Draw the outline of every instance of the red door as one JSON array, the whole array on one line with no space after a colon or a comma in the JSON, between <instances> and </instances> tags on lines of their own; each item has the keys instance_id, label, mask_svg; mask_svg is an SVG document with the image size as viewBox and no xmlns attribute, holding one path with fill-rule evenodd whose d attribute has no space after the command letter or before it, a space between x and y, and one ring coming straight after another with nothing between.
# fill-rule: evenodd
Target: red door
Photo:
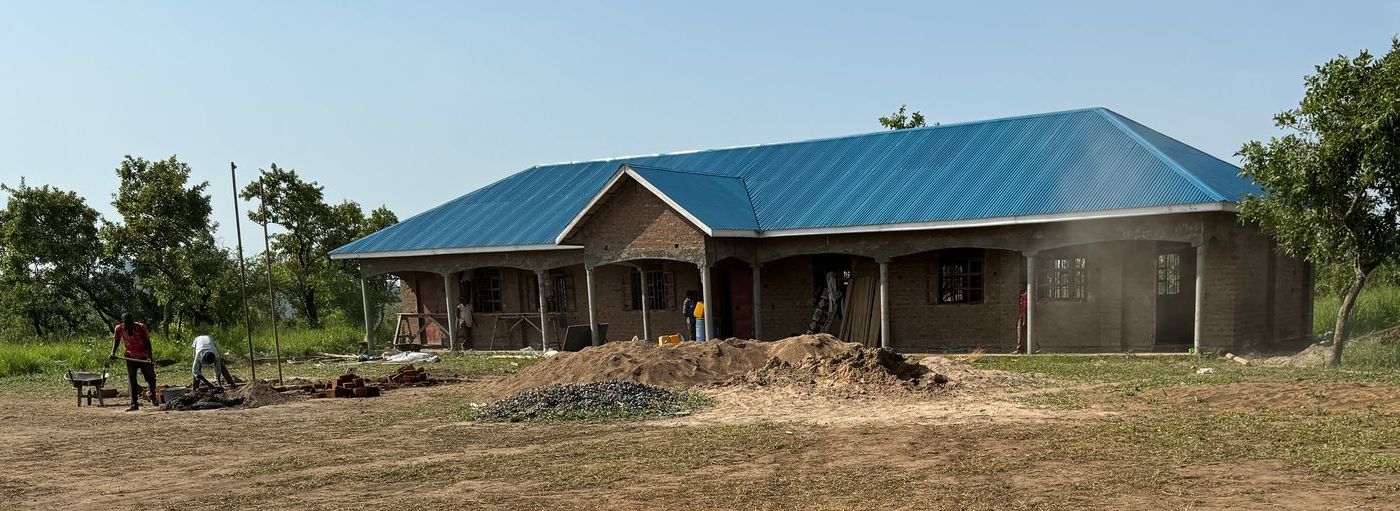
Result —
<instances>
[{"instance_id":1,"label":"red door","mask_svg":"<svg viewBox=\"0 0 1400 511\"><path fill-rule=\"evenodd\" d=\"M752 281L751 271L729 271L730 305L730 315L732 319L732 336L743 339L753 338Z\"/></svg>"}]
</instances>

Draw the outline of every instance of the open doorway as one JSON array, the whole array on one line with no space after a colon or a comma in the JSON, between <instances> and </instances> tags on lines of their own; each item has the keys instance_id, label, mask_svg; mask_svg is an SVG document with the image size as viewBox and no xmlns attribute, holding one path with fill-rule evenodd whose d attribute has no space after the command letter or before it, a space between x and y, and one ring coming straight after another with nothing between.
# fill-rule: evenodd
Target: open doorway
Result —
<instances>
[{"instance_id":1,"label":"open doorway","mask_svg":"<svg viewBox=\"0 0 1400 511\"><path fill-rule=\"evenodd\" d=\"M1182 351L1193 345L1194 323L1194 307L1196 262L1193 249L1189 244L1161 242L1158 246L1155 262L1156 268L1156 330L1154 351Z\"/></svg>"},{"instance_id":2,"label":"open doorway","mask_svg":"<svg viewBox=\"0 0 1400 511\"><path fill-rule=\"evenodd\" d=\"M753 310L752 273L750 265L735 259L726 259L716 264L712 271L711 280L714 286L712 297L715 303L708 305L707 310L713 313L712 323L716 331L713 337L722 338L735 337L743 339L753 338Z\"/></svg>"}]
</instances>

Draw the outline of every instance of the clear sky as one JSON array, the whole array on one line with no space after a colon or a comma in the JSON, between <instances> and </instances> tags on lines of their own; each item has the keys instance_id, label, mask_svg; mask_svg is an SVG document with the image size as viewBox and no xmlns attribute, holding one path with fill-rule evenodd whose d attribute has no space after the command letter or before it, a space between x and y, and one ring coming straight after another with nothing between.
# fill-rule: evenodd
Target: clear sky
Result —
<instances>
[{"instance_id":1,"label":"clear sky","mask_svg":"<svg viewBox=\"0 0 1400 511\"><path fill-rule=\"evenodd\" d=\"M1330 57L1367 48L1383 52L1400 29L1400 0L1332 2L1228 1L982 2L487 2L0 2L0 183L49 184L76 191L109 216L115 169L124 153L155 159L175 154L194 167L196 179L210 181L223 242L232 246L228 161L237 161L244 178L273 161L325 186L328 199L388 206L405 218L534 164L804 139L879 130L875 118L905 102L937 121L956 122L1102 105L1229 161L1242 142L1274 134L1271 115L1298 102L1304 74Z\"/></svg>"}]
</instances>

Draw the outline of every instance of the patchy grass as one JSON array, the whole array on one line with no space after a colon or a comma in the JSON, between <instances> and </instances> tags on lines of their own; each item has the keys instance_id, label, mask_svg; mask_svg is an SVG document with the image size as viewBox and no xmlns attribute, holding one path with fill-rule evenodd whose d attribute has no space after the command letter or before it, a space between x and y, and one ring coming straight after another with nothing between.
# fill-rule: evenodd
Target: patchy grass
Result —
<instances>
[{"instance_id":1,"label":"patchy grass","mask_svg":"<svg viewBox=\"0 0 1400 511\"><path fill-rule=\"evenodd\" d=\"M1032 394L1017 397L1016 403L1032 408L1058 410L1078 410L1088 408L1090 404L1090 398L1084 391L1072 389Z\"/></svg>"},{"instance_id":2,"label":"patchy grass","mask_svg":"<svg viewBox=\"0 0 1400 511\"><path fill-rule=\"evenodd\" d=\"M1320 474L1359 472L1400 473L1400 429L1394 426L1400 422L1400 416L1383 413L1282 413L1255 411L1212 414L1174 414L1120 421L1107 421L1091 425L1086 435L1098 439L1099 446L1067 453L1072 458L1117 458L1128 455L1166 456L1184 462L1221 461L1238 459L1261 460L1277 460Z\"/></svg>"},{"instance_id":3,"label":"patchy grass","mask_svg":"<svg viewBox=\"0 0 1400 511\"><path fill-rule=\"evenodd\" d=\"M1400 287L1392 286L1369 286L1363 289L1349 318L1349 331L1352 336L1358 336L1383 329L1400 325ZM1340 303L1340 296L1319 296L1315 298L1313 330L1315 334L1324 334L1333 331Z\"/></svg>"}]
</instances>

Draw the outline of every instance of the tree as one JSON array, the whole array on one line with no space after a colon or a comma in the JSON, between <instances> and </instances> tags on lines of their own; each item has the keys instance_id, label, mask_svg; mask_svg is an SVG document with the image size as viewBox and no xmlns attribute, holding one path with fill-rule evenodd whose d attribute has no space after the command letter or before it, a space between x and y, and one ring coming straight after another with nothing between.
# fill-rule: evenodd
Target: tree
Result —
<instances>
[{"instance_id":1,"label":"tree","mask_svg":"<svg viewBox=\"0 0 1400 511\"><path fill-rule=\"evenodd\" d=\"M76 330L90 321L94 314L109 318L113 312L100 299L97 287L92 285L94 274L106 266L102 260L102 248L97 231L98 213L75 193L48 187L30 187L22 179L16 188L0 184L0 190L10 194L6 206L0 214L0 300L7 312L22 316L36 335L43 336L62 330Z\"/></svg>"},{"instance_id":2,"label":"tree","mask_svg":"<svg viewBox=\"0 0 1400 511\"><path fill-rule=\"evenodd\" d=\"M296 298L292 300L293 308L304 317L311 327L321 326L321 315L318 299L318 280L326 268L326 256L322 241L335 224L335 211L323 201L323 187L314 182L307 182L300 179L294 170L279 168L274 162L259 178L245 187L241 195L246 201L258 197L262 202L261 206L250 211L249 218L256 222L280 225L285 231L273 236L272 248L286 266L285 275L289 283L290 291Z\"/></svg>"},{"instance_id":3,"label":"tree","mask_svg":"<svg viewBox=\"0 0 1400 511\"><path fill-rule=\"evenodd\" d=\"M888 116L883 116L878 118L879 123L890 130L896 130L926 126L926 120L924 116L921 112L917 111L910 113L906 113L907 105L901 105L897 111Z\"/></svg>"},{"instance_id":4,"label":"tree","mask_svg":"<svg viewBox=\"0 0 1400 511\"><path fill-rule=\"evenodd\" d=\"M327 252L352 241L397 223L397 216L384 206L374 209L367 217L358 203L346 201L332 208L336 219L335 226L323 241L323 249ZM360 311L361 307L360 271L358 263L353 260L332 261L333 271L328 272L325 283L337 308L346 313L352 321L363 321L361 314L348 314ZM369 319L372 324L380 324L383 308L398 298L395 285L386 279L368 279L365 284L365 294L368 299L371 315Z\"/></svg>"},{"instance_id":5,"label":"tree","mask_svg":"<svg viewBox=\"0 0 1400 511\"><path fill-rule=\"evenodd\" d=\"M122 218L122 224L107 225L103 230L110 252L129 264L141 284L152 291L161 308L160 324L168 335L170 323L186 313L197 312L199 298L208 295L209 287L222 276L208 273L222 269L202 263L211 252L218 251L212 233L217 224L211 220L212 208L206 182L190 185L190 167L173 156L165 160L151 161L127 155L116 170L120 183L112 203Z\"/></svg>"},{"instance_id":6,"label":"tree","mask_svg":"<svg viewBox=\"0 0 1400 511\"><path fill-rule=\"evenodd\" d=\"M1378 60L1365 50L1352 59L1342 55L1316 68L1316 73L1305 78L1306 90L1299 106L1274 116L1275 124L1289 133L1266 142L1250 141L1238 153L1245 163L1242 174L1253 179L1264 191L1264 195L1247 197L1240 207L1240 220L1254 223L1275 239L1282 251L1317 264L1345 263L1350 271L1350 284L1343 296L1333 333L1332 365L1340 364L1345 345L1347 321L1357 298L1372 272L1400 254L1400 147L1400 39L1393 39L1390 52Z\"/></svg>"}]
</instances>

